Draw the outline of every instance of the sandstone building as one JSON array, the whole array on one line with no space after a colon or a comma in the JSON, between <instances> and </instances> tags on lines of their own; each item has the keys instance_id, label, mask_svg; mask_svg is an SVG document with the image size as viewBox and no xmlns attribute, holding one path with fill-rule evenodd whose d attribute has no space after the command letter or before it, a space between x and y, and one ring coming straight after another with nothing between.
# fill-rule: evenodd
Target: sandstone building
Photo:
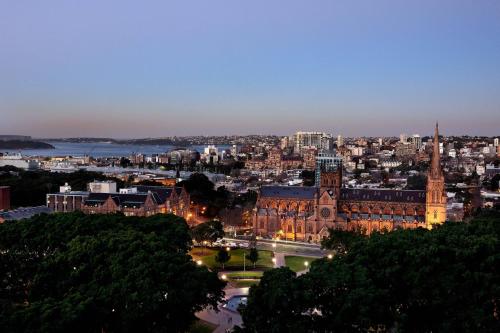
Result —
<instances>
[{"instance_id":1,"label":"sandstone building","mask_svg":"<svg viewBox=\"0 0 500 333\"><path fill-rule=\"evenodd\" d=\"M317 242L328 235L328 228L334 228L348 230L360 229L369 234L375 231L414 228L422 227L431 229L433 224L440 224L446 221L446 195L444 185L444 178L440 163L439 140L438 126L436 123L433 145L432 160L428 175L427 190L362 189L343 188L342 179L342 166L333 171L329 170L321 170L319 186L313 187L287 186L263 186L260 191L254 212L253 224L255 235L276 237L289 240Z\"/></svg>"}]
</instances>

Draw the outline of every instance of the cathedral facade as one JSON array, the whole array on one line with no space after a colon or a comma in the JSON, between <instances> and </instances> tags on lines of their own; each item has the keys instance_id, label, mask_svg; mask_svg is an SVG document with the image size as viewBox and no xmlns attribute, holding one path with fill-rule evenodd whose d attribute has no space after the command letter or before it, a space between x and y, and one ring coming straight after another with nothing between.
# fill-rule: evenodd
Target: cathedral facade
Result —
<instances>
[{"instance_id":1,"label":"cathedral facade","mask_svg":"<svg viewBox=\"0 0 500 333\"><path fill-rule=\"evenodd\" d=\"M332 171L320 172L320 187L280 186L263 186L260 191L254 212L253 224L255 234L259 236L274 237L287 240L314 242L320 242L322 238L327 237L329 228L347 230L361 230L368 234L376 231L401 229L430 228L435 224L445 223L446 217L446 196L444 184L444 177L440 163L438 124L436 124L431 165L428 174L426 190L363 189L343 188L342 183L342 168Z\"/></svg>"}]
</instances>

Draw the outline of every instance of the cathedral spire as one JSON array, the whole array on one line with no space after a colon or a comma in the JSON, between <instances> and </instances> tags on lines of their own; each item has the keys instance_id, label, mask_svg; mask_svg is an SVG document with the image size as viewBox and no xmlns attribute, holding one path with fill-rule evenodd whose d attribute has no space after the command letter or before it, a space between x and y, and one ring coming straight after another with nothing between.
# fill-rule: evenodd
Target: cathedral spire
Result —
<instances>
[{"instance_id":1,"label":"cathedral spire","mask_svg":"<svg viewBox=\"0 0 500 333\"><path fill-rule=\"evenodd\" d=\"M445 190L445 185L444 176L441 167L440 161L439 138L438 124L436 123L435 131L433 141L433 146L432 159L427 181L426 194L426 222L427 228L431 229L436 224L443 224L446 220L446 208L447 196Z\"/></svg>"},{"instance_id":2,"label":"cathedral spire","mask_svg":"<svg viewBox=\"0 0 500 333\"><path fill-rule=\"evenodd\" d=\"M436 121L435 134L434 132L433 144L433 148L430 175L432 178L436 178L441 176L442 172L441 170L440 159L439 138L439 133L438 124Z\"/></svg>"}]
</instances>

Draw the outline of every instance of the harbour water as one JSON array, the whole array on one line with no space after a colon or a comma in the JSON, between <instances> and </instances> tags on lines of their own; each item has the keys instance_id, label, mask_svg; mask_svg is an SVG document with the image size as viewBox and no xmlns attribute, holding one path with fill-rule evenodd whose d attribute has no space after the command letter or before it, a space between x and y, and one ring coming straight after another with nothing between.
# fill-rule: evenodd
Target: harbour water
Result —
<instances>
[{"instance_id":1,"label":"harbour water","mask_svg":"<svg viewBox=\"0 0 500 333\"><path fill-rule=\"evenodd\" d=\"M60 156L71 156L75 157L88 155L94 157L116 157L129 156L134 153L138 153L146 155L165 153L177 147L169 145L126 145L104 142L82 143L60 142L48 142L56 148L54 149L34 149L12 150L3 150L2 153L20 153L24 156L45 156L49 157ZM201 153L203 152L204 146L198 145L187 147ZM230 146L223 145L217 146L219 150L228 148Z\"/></svg>"}]
</instances>

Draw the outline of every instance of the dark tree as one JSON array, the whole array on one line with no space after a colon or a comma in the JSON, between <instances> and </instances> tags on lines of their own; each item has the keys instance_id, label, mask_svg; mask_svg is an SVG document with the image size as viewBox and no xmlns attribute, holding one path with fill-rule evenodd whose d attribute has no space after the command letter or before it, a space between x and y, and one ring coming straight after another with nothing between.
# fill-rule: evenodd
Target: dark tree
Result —
<instances>
[{"instance_id":1,"label":"dark tree","mask_svg":"<svg viewBox=\"0 0 500 333\"><path fill-rule=\"evenodd\" d=\"M258 250L254 247L252 247L249 252L250 253L246 254L246 259L250 261L253 265L255 269L256 264L259 259L259 254Z\"/></svg>"},{"instance_id":2,"label":"dark tree","mask_svg":"<svg viewBox=\"0 0 500 333\"><path fill-rule=\"evenodd\" d=\"M296 274L288 268L284 267L265 272L258 286L250 289L247 306L241 310L246 332L304 332L309 324L301 313L303 309L303 296L300 283L296 278Z\"/></svg>"},{"instance_id":3,"label":"dark tree","mask_svg":"<svg viewBox=\"0 0 500 333\"><path fill-rule=\"evenodd\" d=\"M11 203L13 207L46 205L46 194L59 191L59 187L67 183L71 186L73 190L82 191L87 190L87 184L94 180L111 180L116 181L119 187L123 186L123 181L115 178L109 178L100 173L94 172L89 172L81 170L71 173L52 173L48 171L36 170L38 171L26 171L10 167L0 168L0 171L11 171L3 174L0 172L0 186L11 186Z\"/></svg>"},{"instance_id":4,"label":"dark tree","mask_svg":"<svg viewBox=\"0 0 500 333\"><path fill-rule=\"evenodd\" d=\"M188 180L184 180L177 185L185 188L190 195L192 201L196 204L208 206L205 216L216 217L220 210L226 207L229 197L229 193L226 189L222 187L216 190L214 189L214 185L208 178L208 177L201 173L195 173L190 176Z\"/></svg>"},{"instance_id":5,"label":"dark tree","mask_svg":"<svg viewBox=\"0 0 500 333\"><path fill-rule=\"evenodd\" d=\"M277 331L314 332L350 332L382 330L400 332L498 332L500 328L498 310L500 303L500 218L499 212L481 216L468 223L448 223L433 229L400 230L382 234L376 233L353 242L345 255L313 261L309 272L299 277L274 270L265 274L260 284L251 288L247 306L243 312L244 326L241 330L249 332ZM337 244L333 239L327 244ZM293 328L287 327L288 323L293 323Z\"/></svg>"},{"instance_id":6,"label":"dark tree","mask_svg":"<svg viewBox=\"0 0 500 333\"><path fill-rule=\"evenodd\" d=\"M225 248L221 248L218 252L215 258L216 262L217 262L222 265L222 269L224 269L225 263L226 263L230 260L231 256L229 252Z\"/></svg>"},{"instance_id":7,"label":"dark tree","mask_svg":"<svg viewBox=\"0 0 500 333\"><path fill-rule=\"evenodd\" d=\"M304 170L303 172L302 170L300 177L303 181L303 185L306 186L313 186L315 183L315 173L314 171Z\"/></svg>"},{"instance_id":8,"label":"dark tree","mask_svg":"<svg viewBox=\"0 0 500 333\"><path fill-rule=\"evenodd\" d=\"M407 184L406 189L411 190L424 190L426 189L427 177L423 175L412 175L407 178Z\"/></svg>"},{"instance_id":9,"label":"dark tree","mask_svg":"<svg viewBox=\"0 0 500 333\"><path fill-rule=\"evenodd\" d=\"M199 224L191 229L191 234L193 238L196 242L201 243L205 241L212 243L218 239L224 237L224 232L222 223L218 220L214 220Z\"/></svg>"},{"instance_id":10,"label":"dark tree","mask_svg":"<svg viewBox=\"0 0 500 333\"><path fill-rule=\"evenodd\" d=\"M364 231L360 229L349 231L340 230L336 229L329 229L329 237L322 240L321 244L322 248L326 249L333 250L338 254L342 255L348 252L348 250L354 246L357 242L362 240L365 238Z\"/></svg>"},{"instance_id":11,"label":"dark tree","mask_svg":"<svg viewBox=\"0 0 500 333\"><path fill-rule=\"evenodd\" d=\"M499 187L500 179L500 174L496 174L493 178L492 176L489 186L489 190L494 191L498 191Z\"/></svg>"},{"instance_id":12,"label":"dark tree","mask_svg":"<svg viewBox=\"0 0 500 333\"><path fill-rule=\"evenodd\" d=\"M194 264L187 252L190 247L190 238L187 225L183 219L173 216L155 216L147 218L128 218L121 215L100 215L86 216L79 213L44 215L27 220L3 223L0 227L0 332L185 332L194 319L194 313L209 305L215 306L222 299L224 283L217 278L216 274Z\"/></svg>"}]
</instances>

